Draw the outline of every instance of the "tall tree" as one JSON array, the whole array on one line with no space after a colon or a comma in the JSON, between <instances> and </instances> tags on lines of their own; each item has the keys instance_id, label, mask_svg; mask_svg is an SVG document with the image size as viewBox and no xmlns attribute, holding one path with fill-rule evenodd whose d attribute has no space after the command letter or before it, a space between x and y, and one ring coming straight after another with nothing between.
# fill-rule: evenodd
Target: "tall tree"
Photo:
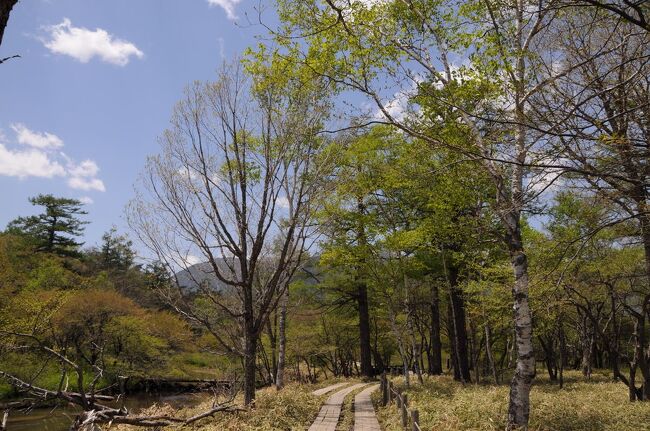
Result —
<instances>
[{"instance_id":1,"label":"tall tree","mask_svg":"<svg viewBox=\"0 0 650 431\"><path fill-rule=\"evenodd\" d=\"M66 198L58 198L51 195L41 195L29 199L32 205L44 207L45 211L38 215L17 218L9 223L7 227L8 231L27 235L33 238L39 251L51 252L63 255L76 254L83 243L78 241L84 230L84 225L89 223L78 218L88 213L82 209L83 204L79 200Z\"/></svg>"},{"instance_id":2,"label":"tall tree","mask_svg":"<svg viewBox=\"0 0 650 431\"><path fill-rule=\"evenodd\" d=\"M505 233L504 242L509 249L514 279L512 292L517 355L516 368L511 384L507 428L527 427L530 409L529 394L535 374L533 344L533 323L529 300L528 264L522 234L522 215L529 207L536 194L531 186L536 182L530 164L549 158L543 136L537 134L529 117L531 97L545 89L547 83L566 72L563 68L550 70L539 68L539 58L546 56L548 47L539 41L557 15L553 0L539 2L465 1L452 2L403 0L394 2L332 1L299 1L284 0L279 2L279 14L283 22L278 39L286 42L298 37L307 41L302 60L343 88L363 94L376 106L383 121L435 146L449 148L476 162L490 177L495 188L494 211L499 215ZM435 126L441 121L453 121L470 139L464 143L454 142L435 132ZM439 107L430 115L409 107L422 106L423 102ZM468 57L468 65L454 64L453 59Z\"/></svg>"},{"instance_id":3,"label":"tall tree","mask_svg":"<svg viewBox=\"0 0 650 431\"><path fill-rule=\"evenodd\" d=\"M607 225L635 221L637 228L636 236L644 247L646 267L645 275L648 283L640 297L641 309L637 316L638 365L644 380L641 399L650 399L650 358L642 352L647 349L646 321L650 308L650 188L650 170L647 163L650 144L650 121L647 108L650 103L650 89L648 78L650 74L650 33L630 23L622 22L591 8L590 13L570 14L558 26L559 33L566 35L549 40L566 62L577 66L553 82L550 91L537 95L534 101L539 114L537 124L550 131L551 138L562 155L566 169L574 173L564 184L580 190L588 190L590 194L607 200L619 210L611 212L603 222Z\"/></svg>"},{"instance_id":4,"label":"tall tree","mask_svg":"<svg viewBox=\"0 0 650 431\"><path fill-rule=\"evenodd\" d=\"M326 88L304 71L296 71L293 64L275 53L263 52L253 56L246 65L249 75L240 62L223 68L215 83L193 83L175 109L171 127L161 138L162 152L148 161L139 198L131 204L128 220L143 241L167 267L170 274L184 268L191 278L197 274L190 267L198 261L206 263L205 273L216 283L205 283L195 278L195 287L188 289L178 284L167 297L175 309L193 322L206 328L226 351L241 358L244 371L244 400L247 405L254 401L257 352L260 336L290 279L302 262L311 231L310 216L317 195L323 191L317 180L326 175L327 161L320 157L322 141L316 134L327 116Z\"/></svg>"}]
</instances>

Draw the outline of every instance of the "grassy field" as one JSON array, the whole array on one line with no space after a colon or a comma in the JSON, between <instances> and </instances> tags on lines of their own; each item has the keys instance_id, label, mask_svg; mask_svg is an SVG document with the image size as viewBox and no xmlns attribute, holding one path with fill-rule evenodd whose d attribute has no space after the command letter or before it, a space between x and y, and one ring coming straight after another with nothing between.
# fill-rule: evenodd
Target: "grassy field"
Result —
<instances>
[{"instance_id":1,"label":"grassy field","mask_svg":"<svg viewBox=\"0 0 650 431\"><path fill-rule=\"evenodd\" d=\"M629 431L650 430L650 403L629 403L627 396L627 389L621 382L612 382L606 372L594 373L591 380L586 381L579 372L565 372L565 387L561 389L540 375L536 381L531 396L532 411L529 429L539 431ZM410 401L408 406L419 410L422 429L436 431L469 430L504 430L509 390L507 385L461 385L448 376L428 377L423 385L414 384L408 392ZM238 430L305 430L317 415L321 405L330 394L317 397L311 394L312 390L337 382L330 380L314 385L290 384L279 392L272 388L258 390L256 406L253 410L234 413L221 413L197 423L191 429L199 431ZM384 408L377 406L381 394L376 390L373 397L382 429L388 431L403 431L398 410L394 405ZM176 412L167 406L158 406L148 409L147 413L158 414L168 413L187 417L209 408L209 402ZM346 398L341 417L337 430L351 430L353 423L353 393ZM399 386L403 383L401 378L394 378L393 382ZM135 429L121 426L122 431Z\"/></svg>"},{"instance_id":2,"label":"grassy field","mask_svg":"<svg viewBox=\"0 0 650 431\"><path fill-rule=\"evenodd\" d=\"M565 387L561 389L540 375L536 380L531 395L531 408L530 429L540 431L629 431L650 430L650 403L629 403L627 387L619 382L614 382L604 373L595 373L590 381L586 381L579 372L565 372ZM423 385L413 385L407 392L410 399L409 408L418 408L419 413L422 430L448 431L457 430L504 430L508 399L508 385L468 385L464 387L447 376L428 377ZM394 405L376 410L383 429L390 431L402 430L397 409ZM380 394L376 392L373 397L377 409ZM393 381L400 387L403 379L397 378Z\"/></svg>"},{"instance_id":3,"label":"grassy field","mask_svg":"<svg viewBox=\"0 0 650 431\"><path fill-rule=\"evenodd\" d=\"M212 418L207 418L193 425L190 429L201 431L236 430L305 430L316 417L323 401L327 398L327 394L318 398L311 393L316 387L312 385L303 385L292 383L279 392L272 388L258 390L256 396L256 407L252 410L230 413L218 413ZM142 412L144 414L171 414L176 416L189 417L209 409L212 401L207 401L192 408L175 411L170 406L155 406ZM122 426L114 428L121 431L141 430L141 428ZM236 401L241 404L242 398L238 397ZM173 426L168 429L175 429Z\"/></svg>"}]
</instances>

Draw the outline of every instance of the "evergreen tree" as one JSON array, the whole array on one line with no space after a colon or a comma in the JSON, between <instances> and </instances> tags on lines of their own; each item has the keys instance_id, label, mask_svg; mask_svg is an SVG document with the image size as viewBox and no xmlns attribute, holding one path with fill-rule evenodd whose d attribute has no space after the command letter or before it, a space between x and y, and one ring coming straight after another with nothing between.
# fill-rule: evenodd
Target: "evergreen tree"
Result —
<instances>
[{"instance_id":1,"label":"evergreen tree","mask_svg":"<svg viewBox=\"0 0 650 431\"><path fill-rule=\"evenodd\" d=\"M126 270L130 268L133 263L135 254L132 247L133 243L126 235L119 235L116 228L113 227L103 235L100 254L101 254L101 263L106 268L111 268L121 270Z\"/></svg>"},{"instance_id":2,"label":"evergreen tree","mask_svg":"<svg viewBox=\"0 0 650 431\"><path fill-rule=\"evenodd\" d=\"M6 230L12 233L26 235L32 238L35 242L37 250L65 255L71 255L76 254L79 248L83 243L78 241L84 230L84 225L89 222L81 221L79 217L88 213L82 209L82 203L75 199L59 198L49 194L41 194L28 200L35 206L41 206L45 208L44 212L40 214L26 217L20 217L10 222Z\"/></svg>"}]
</instances>

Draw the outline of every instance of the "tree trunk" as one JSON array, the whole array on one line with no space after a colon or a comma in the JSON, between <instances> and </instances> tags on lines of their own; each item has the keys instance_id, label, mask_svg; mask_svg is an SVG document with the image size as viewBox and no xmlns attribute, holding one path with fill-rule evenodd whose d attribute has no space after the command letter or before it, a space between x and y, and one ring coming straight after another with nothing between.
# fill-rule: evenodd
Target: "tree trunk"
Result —
<instances>
[{"instance_id":1,"label":"tree trunk","mask_svg":"<svg viewBox=\"0 0 650 431\"><path fill-rule=\"evenodd\" d=\"M267 318L267 330L269 339L270 349L271 350L270 354L271 360L269 376L269 383L274 385L277 374L277 363L278 355L277 357L278 329L278 319L277 312L274 312L273 320ZM262 348L264 346L259 346Z\"/></svg>"},{"instance_id":2,"label":"tree trunk","mask_svg":"<svg viewBox=\"0 0 650 431\"><path fill-rule=\"evenodd\" d=\"M486 322L484 328L485 332L486 348L486 352L488 360L489 365L493 376L493 378L496 384L499 384L499 378L492 351L491 340L491 330L488 322Z\"/></svg>"},{"instance_id":3,"label":"tree trunk","mask_svg":"<svg viewBox=\"0 0 650 431\"><path fill-rule=\"evenodd\" d=\"M257 335L248 331L247 330L245 337L244 372L244 404L248 406L255 400L256 381L256 364L257 342Z\"/></svg>"},{"instance_id":4,"label":"tree trunk","mask_svg":"<svg viewBox=\"0 0 650 431\"><path fill-rule=\"evenodd\" d=\"M412 352L414 361L415 372L419 383L423 383L423 379L422 372L420 366L420 358L421 356L420 345L417 340L415 332L413 327L413 323L409 312L408 324L411 341Z\"/></svg>"},{"instance_id":5,"label":"tree trunk","mask_svg":"<svg viewBox=\"0 0 650 431\"><path fill-rule=\"evenodd\" d=\"M639 325L637 341L640 351L640 355L638 364L644 380L642 388L642 400L650 400L650 359L647 355L647 344L645 326L646 316L649 312L650 302L650 288L649 286L647 292L644 298L639 319ZM645 266L647 282L650 286L650 218L648 214L648 207L644 198L639 206L639 213L642 214L641 219L641 227L643 244L644 248Z\"/></svg>"},{"instance_id":6,"label":"tree trunk","mask_svg":"<svg viewBox=\"0 0 650 431\"><path fill-rule=\"evenodd\" d=\"M391 328L396 339L397 340L399 353L402 360L404 377L405 377L405 384L406 388L410 388L410 378L408 364L408 359L406 353L406 349L404 345L403 339L398 330L393 310L391 309L389 313Z\"/></svg>"},{"instance_id":7,"label":"tree trunk","mask_svg":"<svg viewBox=\"0 0 650 431\"><path fill-rule=\"evenodd\" d=\"M566 359L566 344L564 331L563 326L560 322L560 318L558 315L558 325L559 347L559 386L561 390L564 384L563 373L564 368Z\"/></svg>"},{"instance_id":8,"label":"tree trunk","mask_svg":"<svg viewBox=\"0 0 650 431\"><path fill-rule=\"evenodd\" d=\"M442 346L440 336L440 314L439 293L437 284L434 282L431 283L431 317L430 340L430 352L428 367L429 374L434 375L438 375L442 374Z\"/></svg>"},{"instance_id":9,"label":"tree trunk","mask_svg":"<svg viewBox=\"0 0 650 431\"><path fill-rule=\"evenodd\" d=\"M278 328L278 355L276 381L276 389L280 390L284 385L284 375L286 356L286 321L287 317L288 295L288 286L283 294L283 298L280 305L280 314Z\"/></svg>"},{"instance_id":10,"label":"tree trunk","mask_svg":"<svg viewBox=\"0 0 650 431\"><path fill-rule=\"evenodd\" d=\"M371 339L370 334L370 324L367 283L360 277L361 273L356 275L360 278L357 281L357 301L359 317L359 331L361 374L366 377L372 377ZM365 226L362 221L361 216L357 229L357 240L359 245L362 246L366 244L366 237ZM365 214L365 205L362 197L357 197L357 210L359 215Z\"/></svg>"},{"instance_id":11,"label":"tree trunk","mask_svg":"<svg viewBox=\"0 0 650 431\"><path fill-rule=\"evenodd\" d=\"M367 286L365 282L358 282L358 293L357 297L359 317L360 353L360 368L361 375L368 377L372 377L371 346L369 308Z\"/></svg>"},{"instance_id":12,"label":"tree trunk","mask_svg":"<svg viewBox=\"0 0 650 431\"><path fill-rule=\"evenodd\" d=\"M514 228L509 236L508 241L510 248L511 262L515 278L513 290L514 306L515 340L517 357L515 372L510 387L510 395L508 413L508 429L526 428L528 423L530 408L529 397L532 381L535 376L535 363L532 334L532 314L529 307L528 294L529 283L527 257L524 252L521 234L520 220L518 216L513 218L511 226Z\"/></svg>"},{"instance_id":13,"label":"tree trunk","mask_svg":"<svg viewBox=\"0 0 650 431\"><path fill-rule=\"evenodd\" d=\"M455 376L459 380L464 383L470 383L471 379L469 368L468 347L465 308L462 292L458 285L458 270L455 265L449 265L448 269L449 287L449 295L450 299L452 324L456 361L458 372Z\"/></svg>"}]
</instances>

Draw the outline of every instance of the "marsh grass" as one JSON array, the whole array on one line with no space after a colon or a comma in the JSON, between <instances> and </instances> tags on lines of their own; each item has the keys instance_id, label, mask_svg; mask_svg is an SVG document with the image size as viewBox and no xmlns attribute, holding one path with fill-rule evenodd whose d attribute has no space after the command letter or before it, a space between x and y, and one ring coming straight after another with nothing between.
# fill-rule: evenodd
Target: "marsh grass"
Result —
<instances>
[{"instance_id":1,"label":"marsh grass","mask_svg":"<svg viewBox=\"0 0 650 431\"><path fill-rule=\"evenodd\" d=\"M650 430L650 403L642 402L630 403L626 386L620 382L613 382L606 373L596 374L587 382L579 372L565 372L565 385L563 389L541 376L535 381L531 394L531 408L530 429L538 431L629 431ZM405 392L409 394L409 409L418 408L422 430L450 431L455 430L504 430L509 390L508 385L461 385L448 376L428 377L423 385L412 385L411 389ZM401 430L399 413L395 405L385 408L378 407L380 393L376 392L373 397L380 422L386 431ZM403 385L400 378L393 381L398 385Z\"/></svg>"},{"instance_id":2,"label":"marsh grass","mask_svg":"<svg viewBox=\"0 0 650 431\"><path fill-rule=\"evenodd\" d=\"M312 385L302 385L293 383L287 385L283 390L277 391L272 387L259 390L256 395L256 408L244 411L236 412L217 413L214 417L204 419L185 429L200 431L241 430L305 430L313 421L317 415L324 397L318 397L311 394L314 389ZM175 411L170 407L165 405L152 407L141 412L148 415L169 414L180 417L188 417L209 409L212 401L206 401L191 408L187 408ZM115 429L122 431L130 431L141 430L141 428L123 426ZM243 403L242 397L238 396L235 401L239 404ZM168 430L177 429L169 426Z\"/></svg>"}]
</instances>

